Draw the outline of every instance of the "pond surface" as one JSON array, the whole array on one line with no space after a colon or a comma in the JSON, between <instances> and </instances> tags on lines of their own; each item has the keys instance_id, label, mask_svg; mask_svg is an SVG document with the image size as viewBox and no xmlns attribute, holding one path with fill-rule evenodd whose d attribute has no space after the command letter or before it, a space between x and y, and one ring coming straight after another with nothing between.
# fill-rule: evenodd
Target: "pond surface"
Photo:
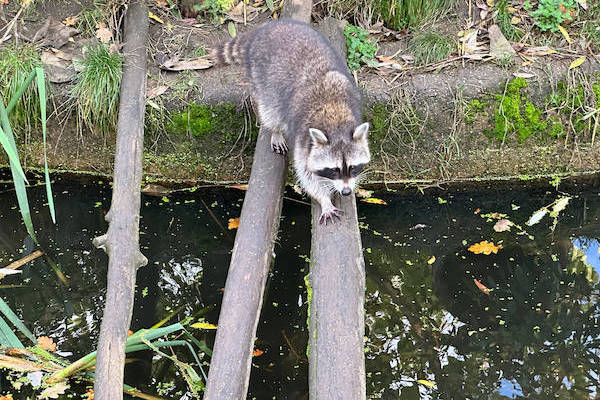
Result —
<instances>
[{"instance_id":1,"label":"pond surface","mask_svg":"<svg viewBox=\"0 0 600 400\"><path fill-rule=\"evenodd\" d=\"M369 399L469 399L546 398L577 399L598 398L600 382L599 282L600 194L597 187L557 189L549 185L528 190L528 181L518 186L496 185L476 190L377 192L373 195L386 201L387 205L358 203L367 274L366 326L367 391ZM51 225L41 185L29 191L36 231L46 255L24 266L22 275L7 276L0 281L0 294L37 336L50 336L71 361L87 353L96 346L105 292L107 256L92 246L91 240L108 229L104 216L110 205L110 187L100 182L56 180L54 187L58 225ZM189 319L216 324L235 231L228 229L228 219L239 217L244 191L226 188L204 188L163 198L146 196L142 198L141 246L150 263L138 271L132 331L149 327L170 316L168 324ZM254 356L249 399L308 399L306 305L305 279L310 251L309 207L294 198L285 200L275 267L270 275L255 347L264 353ZM175 399L193 398L172 361L148 352L135 354L126 369L126 382L145 392ZM13 191L7 183L0 190L0 268L36 249L21 223ZM215 332L190 329L197 338L212 348ZM539 212L531 219L542 219L530 226L525 223L543 206L554 214ZM182 360L193 361L186 351L178 347L174 351ZM2 378L0 394L15 393ZM204 373L208 371L209 356L202 357ZM65 282L58 278L57 268L66 276Z\"/></svg>"}]
</instances>

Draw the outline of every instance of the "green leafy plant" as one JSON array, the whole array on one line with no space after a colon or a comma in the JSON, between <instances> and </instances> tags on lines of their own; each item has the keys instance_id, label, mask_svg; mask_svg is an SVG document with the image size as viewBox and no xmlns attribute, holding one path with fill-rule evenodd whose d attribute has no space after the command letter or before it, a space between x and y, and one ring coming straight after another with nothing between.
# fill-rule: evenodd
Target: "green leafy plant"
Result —
<instances>
[{"instance_id":1,"label":"green leafy plant","mask_svg":"<svg viewBox=\"0 0 600 400\"><path fill-rule=\"evenodd\" d=\"M25 185L27 181L21 165L15 140L9 117L10 114L19 103L19 101L35 78L39 97L43 142L43 151L45 170L45 183L48 200L48 204L53 222L55 222L55 212L46 156L46 95L44 73L40 67L36 67L29 75L13 95L6 107L4 105L4 101L0 98L0 143L9 157L9 161L19 207L24 223L29 234L36 243L37 241L31 218L31 214L27 197Z\"/></svg>"},{"instance_id":2,"label":"green leafy plant","mask_svg":"<svg viewBox=\"0 0 600 400\"><path fill-rule=\"evenodd\" d=\"M573 19L572 12L576 12L578 6L575 0L539 0L537 9L530 14L534 19L537 26L543 31L549 31L554 32L559 29L559 25L566 21L570 21Z\"/></svg>"},{"instance_id":3,"label":"green leafy plant","mask_svg":"<svg viewBox=\"0 0 600 400\"><path fill-rule=\"evenodd\" d=\"M408 49L411 54L415 57L415 63L425 65L441 61L448 57L454 47L454 43L452 39L434 32L425 32L417 35L409 42Z\"/></svg>"},{"instance_id":4,"label":"green leafy plant","mask_svg":"<svg viewBox=\"0 0 600 400\"><path fill-rule=\"evenodd\" d=\"M223 22L222 20L225 14L234 4L235 0L206 0L201 4L194 4L194 9L205 14L208 19L214 24L217 25Z\"/></svg>"},{"instance_id":5,"label":"green leafy plant","mask_svg":"<svg viewBox=\"0 0 600 400\"><path fill-rule=\"evenodd\" d=\"M347 63L350 70L357 70L360 68L361 64L372 65L376 64L375 57L377 47L374 41L368 38L368 31L359 27L347 23L345 30L347 49Z\"/></svg>"},{"instance_id":6,"label":"green leafy plant","mask_svg":"<svg viewBox=\"0 0 600 400\"><path fill-rule=\"evenodd\" d=\"M81 63L83 69L79 72L76 84L72 91L72 96L75 98L79 120L91 130L98 130L102 133L110 132L116 127L119 101L119 94L122 71L122 56L115 52L110 52L105 45L100 44L88 48L85 57Z\"/></svg>"}]
</instances>

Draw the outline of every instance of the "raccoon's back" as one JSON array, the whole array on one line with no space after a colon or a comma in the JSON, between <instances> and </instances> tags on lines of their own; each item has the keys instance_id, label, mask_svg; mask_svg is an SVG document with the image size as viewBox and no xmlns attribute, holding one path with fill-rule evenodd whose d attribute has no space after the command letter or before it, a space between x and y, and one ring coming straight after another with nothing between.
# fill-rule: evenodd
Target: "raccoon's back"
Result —
<instances>
[{"instance_id":1,"label":"raccoon's back","mask_svg":"<svg viewBox=\"0 0 600 400\"><path fill-rule=\"evenodd\" d=\"M313 81L329 70L347 71L346 64L333 48L326 38L307 24L289 19L284 19L263 25L251 33L251 37L247 42L243 56L243 63L246 67L250 79L258 84L266 83L264 81L278 81L282 85L301 85L309 81Z\"/></svg>"},{"instance_id":2,"label":"raccoon's back","mask_svg":"<svg viewBox=\"0 0 600 400\"><path fill-rule=\"evenodd\" d=\"M329 70L335 70L344 71L349 75L346 64L329 43L322 35L307 24L290 19L283 19L267 23L247 33L241 35L217 47L212 53L212 57L216 65L241 64L245 66L249 77L255 86L262 86L268 81L279 81L283 87L298 83L304 83L308 80L316 78Z\"/></svg>"}]
</instances>

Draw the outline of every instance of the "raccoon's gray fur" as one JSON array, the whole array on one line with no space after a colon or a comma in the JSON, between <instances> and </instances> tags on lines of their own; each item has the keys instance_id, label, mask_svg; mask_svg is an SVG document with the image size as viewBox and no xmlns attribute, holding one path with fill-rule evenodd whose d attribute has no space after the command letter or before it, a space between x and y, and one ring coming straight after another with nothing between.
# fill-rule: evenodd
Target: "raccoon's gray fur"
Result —
<instances>
[{"instance_id":1,"label":"raccoon's gray fur","mask_svg":"<svg viewBox=\"0 0 600 400\"><path fill-rule=\"evenodd\" d=\"M324 37L308 25L297 21L285 19L265 24L224 44L213 51L213 58L218 66L235 63L244 65L251 85L253 98L256 103L260 124L271 132L271 144L274 151L283 154L288 150L288 143L292 145L295 170L300 186L321 205L321 224L338 216L340 211L333 206L330 196L336 191L348 196L352 193L363 167L371 160L368 145L368 123L361 123L362 106L361 95L345 63Z\"/></svg>"}]
</instances>

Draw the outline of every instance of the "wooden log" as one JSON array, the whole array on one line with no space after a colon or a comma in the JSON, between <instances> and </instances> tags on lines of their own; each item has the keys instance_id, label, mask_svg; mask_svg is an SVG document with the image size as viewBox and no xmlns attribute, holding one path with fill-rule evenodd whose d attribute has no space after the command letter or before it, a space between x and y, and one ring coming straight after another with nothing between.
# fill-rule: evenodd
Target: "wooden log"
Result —
<instances>
[{"instance_id":1,"label":"wooden log","mask_svg":"<svg viewBox=\"0 0 600 400\"><path fill-rule=\"evenodd\" d=\"M94 239L94 245L105 250L109 257L106 301L100 330L93 397L97 400L117 400L123 398L123 383L125 354L124 350L133 310L136 270L148 262L139 250L139 218L141 198L142 155L143 145L146 75L146 47L148 27L148 10L143 0L130 0L126 14L123 51L124 59L122 81L120 91L120 102L114 171L114 185L110 210L105 217L110 226L106 234Z\"/></svg>"},{"instance_id":2,"label":"wooden log","mask_svg":"<svg viewBox=\"0 0 600 400\"><path fill-rule=\"evenodd\" d=\"M309 325L309 398L323 400L334 399L357 400L366 398L366 382L364 352L364 319L365 267L357 218L356 200L354 196L338 196L334 201L335 205L343 211L341 220L329 225L319 224L320 206L314 200L312 205L313 223L313 231L311 251L310 286L311 295ZM343 21L327 18L319 29L330 40L336 49L345 57L346 51Z\"/></svg>"},{"instance_id":3,"label":"wooden log","mask_svg":"<svg viewBox=\"0 0 600 400\"><path fill-rule=\"evenodd\" d=\"M250 375L253 347L262 304L266 280L272 260L273 248L279 225L285 179L287 172L287 158L272 152L270 142L271 132L261 127L259 131L250 178L243 205L224 292L206 390L204 396L204 400L246 399ZM287 3L282 15L309 22L311 13L312 4L311 0L292 0Z\"/></svg>"}]
</instances>

